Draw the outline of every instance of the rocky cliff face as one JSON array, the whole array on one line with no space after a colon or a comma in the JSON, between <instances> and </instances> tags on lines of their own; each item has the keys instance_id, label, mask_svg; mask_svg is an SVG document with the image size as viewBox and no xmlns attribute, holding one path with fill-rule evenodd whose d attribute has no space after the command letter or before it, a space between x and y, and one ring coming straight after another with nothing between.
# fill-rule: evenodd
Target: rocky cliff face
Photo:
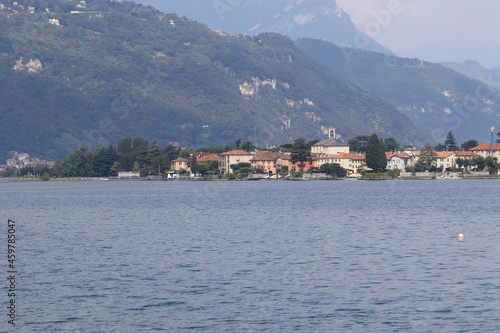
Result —
<instances>
[{"instance_id":1,"label":"rocky cliff face","mask_svg":"<svg viewBox=\"0 0 500 333\"><path fill-rule=\"evenodd\" d=\"M25 63L23 61L23 57L21 57L16 63L13 68L16 71L26 71L34 73L39 72L43 69L43 68L42 64L40 60L36 58L35 59L31 59Z\"/></svg>"}]
</instances>

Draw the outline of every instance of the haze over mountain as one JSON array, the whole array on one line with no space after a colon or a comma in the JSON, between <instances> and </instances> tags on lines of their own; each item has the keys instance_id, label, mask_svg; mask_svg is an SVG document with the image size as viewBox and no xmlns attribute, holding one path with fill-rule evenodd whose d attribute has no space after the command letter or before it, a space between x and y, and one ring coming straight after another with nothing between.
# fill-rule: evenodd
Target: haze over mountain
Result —
<instances>
[{"instance_id":1,"label":"haze over mountain","mask_svg":"<svg viewBox=\"0 0 500 333\"><path fill-rule=\"evenodd\" d=\"M289 36L293 39L304 38L314 38L329 41L341 46L348 46L393 55L395 54L359 30L352 22L348 14L340 8L334 0L276 0L272 1L254 0L241 0L237 1L217 0L171 0L167 2L159 0L140 0L139 2L152 5L167 13L174 12L180 15L186 15L206 24L213 29L219 29L232 33L242 33L250 35L254 35L264 32L275 32Z\"/></svg>"},{"instance_id":2,"label":"haze over mountain","mask_svg":"<svg viewBox=\"0 0 500 333\"><path fill-rule=\"evenodd\" d=\"M445 66L450 68L471 78L479 80L500 90L500 68L494 69L487 69L478 62L473 60L469 60L461 63L449 62L441 63Z\"/></svg>"},{"instance_id":3,"label":"haze over mountain","mask_svg":"<svg viewBox=\"0 0 500 333\"><path fill-rule=\"evenodd\" d=\"M335 72L367 91L382 98L387 102L395 106L398 110L409 118L421 129L431 134L436 143L445 141L447 133L451 130L460 143L473 139L488 143L490 139L490 129L493 125L500 129L500 92L490 86L459 73L440 64L436 64L415 59L400 58L354 49L343 49L331 43L318 40L302 39L296 43L303 51L318 61L326 65Z\"/></svg>"},{"instance_id":4,"label":"haze over mountain","mask_svg":"<svg viewBox=\"0 0 500 333\"><path fill-rule=\"evenodd\" d=\"M500 67L500 44L496 41L500 40L500 21L497 16L500 11L500 1L494 0L483 0L479 2L473 2L469 0L374 0L337 0L338 5L350 15L351 19L358 28L364 32L368 31L377 23L382 22L379 29L373 30L369 35L383 45L402 57L417 58L437 63L453 61L460 63L469 59L477 60L485 67L489 69ZM377 20L377 13L387 13L389 5L394 3L398 4L399 10L392 15L380 15Z\"/></svg>"},{"instance_id":5,"label":"haze over mountain","mask_svg":"<svg viewBox=\"0 0 500 333\"><path fill-rule=\"evenodd\" d=\"M288 37L275 34L263 34L255 38L217 33L196 22L140 5L102 0L89 0L85 6L77 1L43 4L36 0L18 0L18 5L13 6L12 1L0 0L5 5L0 11L0 122L0 159L10 150L23 151L46 158L62 158L79 147L93 148L116 142L126 136L140 136L164 145L173 141L185 146L200 146L233 144L237 139L250 140L262 145L289 143L300 136L309 139L322 138L324 127L334 125L345 140L360 134L377 133L385 138L394 137L403 144L421 145L432 139L391 105L361 90L300 51Z\"/></svg>"}]
</instances>

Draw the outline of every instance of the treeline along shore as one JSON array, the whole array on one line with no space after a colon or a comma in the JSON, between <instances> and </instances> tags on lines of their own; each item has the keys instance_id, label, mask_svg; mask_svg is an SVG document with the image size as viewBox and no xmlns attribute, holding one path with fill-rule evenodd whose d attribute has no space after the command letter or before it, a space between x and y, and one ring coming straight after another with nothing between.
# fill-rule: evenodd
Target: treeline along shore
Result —
<instances>
[{"instance_id":1,"label":"treeline along shore","mask_svg":"<svg viewBox=\"0 0 500 333\"><path fill-rule=\"evenodd\" d=\"M282 180L351 179L443 179L498 178L500 167L498 161L500 154L500 134L496 144L480 144L475 140L470 140L458 147L450 130L446 143L433 146L427 144L419 151L409 145L402 148L394 138L381 139L376 134L358 136L349 140L348 144L338 141L334 127L329 127L328 139L307 141L303 138L296 139L293 143L271 148L258 147L250 141L237 140L233 145L190 148L182 148L173 143L161 148L155 140L150 144L148 140L140 137L125 137L115 145L111 144L97 148L93 151L81 148L68 155L64 161L58 160L49 164L34 164L24 157L28 154L15 153L19 160L11 159L7 161L10 167L4 168L1 181L71 180L75 181L130 180Z\"/></svg>"}]
</instances>

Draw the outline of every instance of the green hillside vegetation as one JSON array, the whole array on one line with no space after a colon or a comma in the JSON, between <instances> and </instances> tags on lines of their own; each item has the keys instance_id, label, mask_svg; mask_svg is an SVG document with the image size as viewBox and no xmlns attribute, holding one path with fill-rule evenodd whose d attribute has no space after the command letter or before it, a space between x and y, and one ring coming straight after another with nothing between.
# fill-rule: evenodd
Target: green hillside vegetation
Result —
<instances>
[{"instance_id":1,"label":"green hillside vegetation","mask_svg":"<svg viewBox=\"0 0 500 333\"><path fill-rule=\"evenodd\" d=\"M435 142L442 142L446 139L446 135L451 129L456 135L458 140L462 142L475 137L483 142L489 142L488 132L491 126L500 125L500 92L476 80L471 79L444 66L415 59L400 58L377 53L351 49L345 49L327 42L310 39L302 39L297 41L297 45L306 53L344 78L354 83L363 89L382 98L387 102L396 106L398 110L412 120L419 128L432 135Z\"/></svg>"},{"instance_id":2,"label":"green hillside vegetation","mask_svg":"<svg viewBox=\"0 0 500 333\"><path fill-rule=\"evenodd\" d=\"M199 23L134 3L102 0L87 1L87 8L77 8L77 1L49 2L58 6L43 5L43 1L18 1L19 6L12 6L12 1L0 0L6 6L18 10L20 14L0 10L0 117L2 128L0 135L0 159L4 159L8 150L24 151L46 159L63 158L81 147L92 150L129 135L155 140L162 146L177 141L183 146L208 146L231 143L240 138L265 146L289 142L295 137L322 138L322 126L335 125L345 139L363 133L376 132L386 137L396 137L400 142L418 145L429 141L429 136L416 128L412 122L387 103L363 91L314 61L297 48L289 38L275 34L266 34L255 37L222 36ZM242 86L255 93L247 96L240 91ZM61 25L51 24L48 19L57 19ZM31 6L36 10L30 14L26 9ZM84 13L69 14L76 10Z\"/></svg>"}]
</instances>

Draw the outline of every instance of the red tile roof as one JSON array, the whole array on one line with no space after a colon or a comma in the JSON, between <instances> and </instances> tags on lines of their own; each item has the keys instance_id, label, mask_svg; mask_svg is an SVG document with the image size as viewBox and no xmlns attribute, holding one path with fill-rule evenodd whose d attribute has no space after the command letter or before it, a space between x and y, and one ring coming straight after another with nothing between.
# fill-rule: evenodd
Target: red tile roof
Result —
<instances>
[{"instance_id":1,"label":"red tile roof","mask_svg":"<svg viewBox=\"0 0 500 333\"><path fill-rule=\"evenodd\" d=\"M250 161L275 161L280 157L276 154L261 154L253 157Z\"/></svg>"},{"instance_id":2,"label":"red tile roof","mask_svg":"<svg viewBox=\"0 0 500 333\"><path fill-rule=\"evenodd\" d=\"M204 157L204 156L208 156L213 155L212 153L204 152L193 152L188 154L189 158L192 158L194 156L198 159Z\"/></svg>"},{"instance_id":3,"label":"red tile roof","mask_svg":"<svg viewBox=\"0 0 500 333\"><path fill-rule=\"evenodd\" d=\"M201 157L197 159L197 162L201 162L214 161L218 161L218 156L213 154L211 155L206 155Z\"/></svg>"},{"instance_id":4,"label":"red tile roof","mask_svg":"<svg viewBox=\"0 0 500 333\"><path fill-rule=\"evenodd\" d=\"M329 155L324 155L319 158L331 158L344 159L361 160L365 160L366 158L366 154L347 153L339 153L341 154Z\"/></svg>"},{"instance_id":5,"label":"red tile roof","mask_svg":"<svg viewBox=\"0 0 500 333\"><path fill-rule=\"evenodd\" d=\"M439 158L444 159L442 158L447 158L456 153L454 152L444 152L440 151L435 153L438 155L435 157Z\"/></svg>"},{"instance_id":6,"label":"red tile roof","mask_svg":"<svg viewBox=\"0 0 500 333\"><path fill-rule=\"evenodd\" d=\"M390 160L395 156L405 159L409 159L412 158L412 155L402 152L394 152L392 153L386 152L387 159Z\"/></svg>"},{"instance_id":7,"label":"red tile roof","mask_svg":"<svg viewBox=\"0 0 500 333\"><path fill-rule=\"evenodd\" d=\"M473 148L469 149L469 151L491 151L491 144L482 144L478 146ZM495 143L493 147L495 151L496 151L500 150L500 143Z\"/></svg>"},{"instance_id":8,"label":"red tile roof","mask_svg":"<svg viewBox=\"0 0 500 333\"><path fill-rule=\"evenodd\" d=\"M253 155L253 154L240 150L234 150L232 151L220 154L219 156L226 156L243 155Z\"/></svg>"},{"instance_id":9,"label":"red tile roof","mask_svg":"<svg viewBox=\"0 0 500 333\"><path fill-rule=\"evenodd\" d=\"M470 151L457 151L456 153L457 157L475 157L479 156L478 154Z\"/></svg>"}]
</instances>

